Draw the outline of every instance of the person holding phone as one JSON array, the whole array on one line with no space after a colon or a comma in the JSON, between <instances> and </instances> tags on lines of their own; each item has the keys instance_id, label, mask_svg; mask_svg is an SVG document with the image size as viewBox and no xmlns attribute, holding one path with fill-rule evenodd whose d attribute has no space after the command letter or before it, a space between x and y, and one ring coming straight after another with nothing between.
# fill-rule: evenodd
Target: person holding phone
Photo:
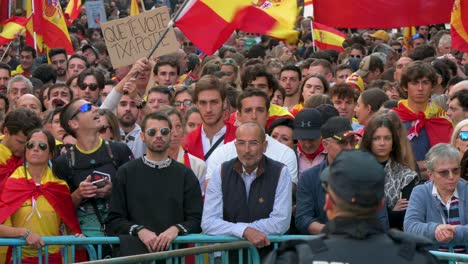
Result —
<instances>
[{"instance_id":1,"label":"person holding phone","mask_svg":"<svg viewBox=\"0 0 468 264\"><path fill-rule=\"evenodd\" d=\"M35 129L28 135L24 153L25 161L23 165L16 169L6 182L0 198L0 223L4 224L0 230L0 236L9 237L22 237L30 246L22 248L22 263L38 263L38 248L45 246L41 236L57 236L64 235L61 228L63 223L66 227L66 234L81 235L81 230L67 183L56 177L49 167L49 160L54 156L55 144L54 138L46 129ZM59 246L49 246L49 263L61 263L62 259ZM10 263L7 259L1 263Z\"/></svg>"}]
</instances>

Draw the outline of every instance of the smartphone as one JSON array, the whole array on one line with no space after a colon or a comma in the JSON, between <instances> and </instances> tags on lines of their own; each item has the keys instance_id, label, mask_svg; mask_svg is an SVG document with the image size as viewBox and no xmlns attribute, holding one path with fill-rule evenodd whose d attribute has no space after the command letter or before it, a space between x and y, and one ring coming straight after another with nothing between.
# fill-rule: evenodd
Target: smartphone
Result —
<instances>
[{"instance_id":1,"label":"smartphone","mask_svg":"<svg viewBox=\"0 0 468 264\"><path fill-rule=\"evenodd\" d=\"M92 181L91 183L99 188L101 188L105 186L105 182L106 178L109 182L111 179L111 178L109 174L98 171L93 171L91 175Z\"/></svg>"}]
</instances>

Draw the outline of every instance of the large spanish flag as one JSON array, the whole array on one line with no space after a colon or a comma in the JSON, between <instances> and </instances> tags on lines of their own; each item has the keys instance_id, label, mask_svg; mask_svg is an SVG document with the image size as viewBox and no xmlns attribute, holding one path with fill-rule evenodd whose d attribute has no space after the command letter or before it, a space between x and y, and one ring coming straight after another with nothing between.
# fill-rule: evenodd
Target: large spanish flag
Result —
<instances>
[{"instance_id":1,"label":"large spanish flag","mask_svg":"<svg viewBox=\"0 0 468 264\"><path fill-rule=\"evenodd\" d=\"M296 41L299 33L293 29L296 18L297 6L297 0L258 0L254 1L250 0L232 0L228 1L212 0L189 0L174 24L201 50L207 54L212 54L229 38L233 31L237 29L247 32L261 34L288 41Z\"/></svg>"},{"instance_id":2,"label":"large spanish flag","mask_svg":"<svg viewBox=\"0 0 468 264\"><path fill-rule=\"evenodd\" d=\"M8 43L15 39L15 38L25 27L29 19L22 17L12 17L2 22L3 31L0 34L0 45L3 45Z\"/></svg>"},{"instance_id":3,"label":"large spanish flag","mask_svg":"<svg viewBox=\"0 0 468 264\"><path fill-rule=\"evenodd\" d=\"M82 1L80 0L70 0L68 3L66 8L64 12L64 16L66 17L67 24L69 24L69 25L80 16L82 8Z\"/></svg>"},{"instance_id":4,"label":"large spanish flag","mask_svg":"<svg viewBox=\"0 0 468 264\"><path fill-rule=\"evenodd\" d=\"M314 0L314 5L315 21L330 26L337 28L387 28L404 27L410 25L424 25L448 23L450 19L450 14L453 4L453 0L402 0L398 1L380 0L369 0L349 1L341 0Z\"/></svg>"},{"instance_id":5,"label":"large spanish flag","mask_svg":"<svg viewBox=\"0 0 468 264\"><path fill-rule=\"evenodd\" d=\"M452 45L453 49L463 52L468 52L468 0L455 0L451 16L451 27Z\"/></svg>"},{"instance_id":6,"label":"large spanish flag","mask_svg":"<svg viewBox=\"0 0 468 264\"><path fill-rule=\"evenodd\" d=\"M340 51L344 51L344 48L341 46L347 37L347 35L333 28L316 22L312 22L313 24L313 33L314 43L318 48L322 50L329 49Z\"/></svg>"},{"instance_id":7,"label":"large spanish flag","mask_svg":"<svg viewBox=\"0 0 468 264\"><path fill-rule=\"evenodd\" d=\"M26 44L29 45L34 46L34 33L36 33L36 45L39 52L43 52L44 45L47 49L63 47L69 54L73 54L74 50L70 38L64 16L61 9L59 1L39 0L33 0L28 2L27 11L28 16L32 13L32 18L26 26L27 31L26 34ZM32 1L34 5L34 12L32 12L32 6L30 6Z\"/></svg>"}]
</instances>

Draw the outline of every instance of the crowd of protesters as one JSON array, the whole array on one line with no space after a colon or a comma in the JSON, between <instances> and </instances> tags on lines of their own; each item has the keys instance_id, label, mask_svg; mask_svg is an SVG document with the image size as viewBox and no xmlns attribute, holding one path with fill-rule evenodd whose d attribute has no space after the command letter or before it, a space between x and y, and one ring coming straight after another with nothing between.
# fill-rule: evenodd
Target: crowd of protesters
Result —
<instances>
[{"instance_id":1,"label":"crowd of protesters","mask_svg":"<svg viewBox=\"0 0 468 264\"><path fill-rule=\"evenodd\" d=\"M165 250L178 235L201 232L214 235L231 235L247 239L259 248L269 247L268 235L289 234L320 234L328 221L324 207L326 194L319 175L345 150L360 149L372 154L385 170L384 205L374 217L384 230L395 229L425 237L436 243L456 243L456 252L466 252L463 244L468 242L468 217L466 201L468 172L468 54L451 49L451 33L441 25L420 26L406 44L401 30L345 30L348 37L343 44L343 51L319 50L313 43L309 18L300 17L296 26L301 38L290 44L262 35L235 31L215 55L205 55L178 29L174 28L180 47L176 53L139 59L132 65L113 69L100 29L88 29L85 10L68 30L76 53L68 55L63 48L54 48L40 55L20 37L10 44L0 46L0 114L1 132L0 161L0 237L23 237L30 246L23 251L24 264L37 258L37 251L30 249L44 246L41 236L73 235L82 236L127 235L121 243L129 246L117 253L107 249L109 255L126 255ZM128 6L120 0L105 3L109 20L124 17L128 14ZM50 247L51 262L60 261L59 249ZM171 2L171 10L178 6Z\"/></svg>"}]
</instances>

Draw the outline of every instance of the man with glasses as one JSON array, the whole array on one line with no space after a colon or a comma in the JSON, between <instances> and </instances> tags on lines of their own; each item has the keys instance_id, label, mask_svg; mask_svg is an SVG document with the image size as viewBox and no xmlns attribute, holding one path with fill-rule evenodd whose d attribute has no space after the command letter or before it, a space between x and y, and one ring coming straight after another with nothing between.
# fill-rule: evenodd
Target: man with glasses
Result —
<instances>
[{"instance_id":1,"label":"man with glasses","mask_svg":"<svg viewBox=\"0 0 468 264\"><path fill-rule=\"evenodd\" d=\"M92 68L89 68L80 73L78 77L78 86L79 88L77 98L83 99L93 104L97 105L100 95L101 90L104 88L105 82L105 78L103 74L99 71Z\"/></svg>"},{"instance_id":2,"label":"man with glasses","mask_svg":"<svg viewBox=\"0 0 468 264\"><path fill-rule=\"evenodd\" d=\"M282 163L273 160L264 155L269 142L266 139L264 128L258 122L246 122L239 126L236 132L235 148L238 156L225 162L214 171L213 176L206 192L202 223L203 232L210 235L229 235L247 239L258 248L268 247L270 242L267 236L284 234L288 229L290 224L292 199L291 176L287 167ZM260 250L260 254L264 253L264 250ZM230 261L234 256L231 256Z\"/></svg>"},{"instance_id":3,"label":"man with glasses","mask_svg":"<svg viewBox=\"0 0 468 264\"><path fill-rule=\"evenodd\" d=\"M344 150L354 149L358 141L359 134L353 131L350 122L345 117L331 117L321 128L322 143L324 150L328 153L323 162L303 172L302 176L299 180L297 187L296 199L297 203L296 208L296 226L299 231L304 234L320 234L328 221L326 213L324 210L325 200L325 191L321 188L320 173L333 163L338 154ZM389 229L387 210L380 210L377 216L384 229ZM366 171L366 168L362 168L363 172Z\"/></svg>"},{"instance_id":4,"label":"man with glasses","mask_svg":"<svg viewBox=\"0 0 468 264\"><path fill-rule=\"evenodd\" d=\"M449 144L437 144L429 150L426 156L426 166L431 180L422 185L416 186L413 190L410 199L404 222L404 230L407 232L427 237L431 240L441 243L455 243L466 244L468 241L468 215L466 212L467 205L468 189L466 181L460 177L461 172L460 165L460 153L456 148ZM460 253L466 253L465 245L454 246L454 251ZM440 250L447 251L448 247L440 246Z\"/></svg>"},{"instance_id":5,"label":"man with glasses","mask_svg":"<svg viewBox=\"0 0 468 264\"><path fill-rule=\"evenodd\" d=\"M122 236L120 251L121 256L168 250L171 243L177 236L190 233L200 233L200 226L203 202L198 180L191 169L167 156L170 142L172 125L168 117L160 113L150 113L142 120L140 137L146 146L146 155L138 159L131 161L119 168L115 179L108 222L108 231L114 235Z\"/></svg>"},{"instance_id":6,"label":"man with glasses","mask_svg":"<svg viewBox=\"0 0 468 264\"><path fill-rule=\"evenodd\" d=\"M76 144L67 149L65 154L63 154L56 159L56 163L54 167L55 174L62 179L67 181L71 191L73 201L77 209L77 213L84 235L93 237L104 235L103 228L105 220L107 216L112 185L117 169L122 165L133 158L133 154L126 144L119 142L108 141L100 138L98 132L103 126L101 123L101 117L96 106L82 99L75 99L65 106L60 117L60 123L65 132L76 138Z\"/></svg>"}]
</instances>

